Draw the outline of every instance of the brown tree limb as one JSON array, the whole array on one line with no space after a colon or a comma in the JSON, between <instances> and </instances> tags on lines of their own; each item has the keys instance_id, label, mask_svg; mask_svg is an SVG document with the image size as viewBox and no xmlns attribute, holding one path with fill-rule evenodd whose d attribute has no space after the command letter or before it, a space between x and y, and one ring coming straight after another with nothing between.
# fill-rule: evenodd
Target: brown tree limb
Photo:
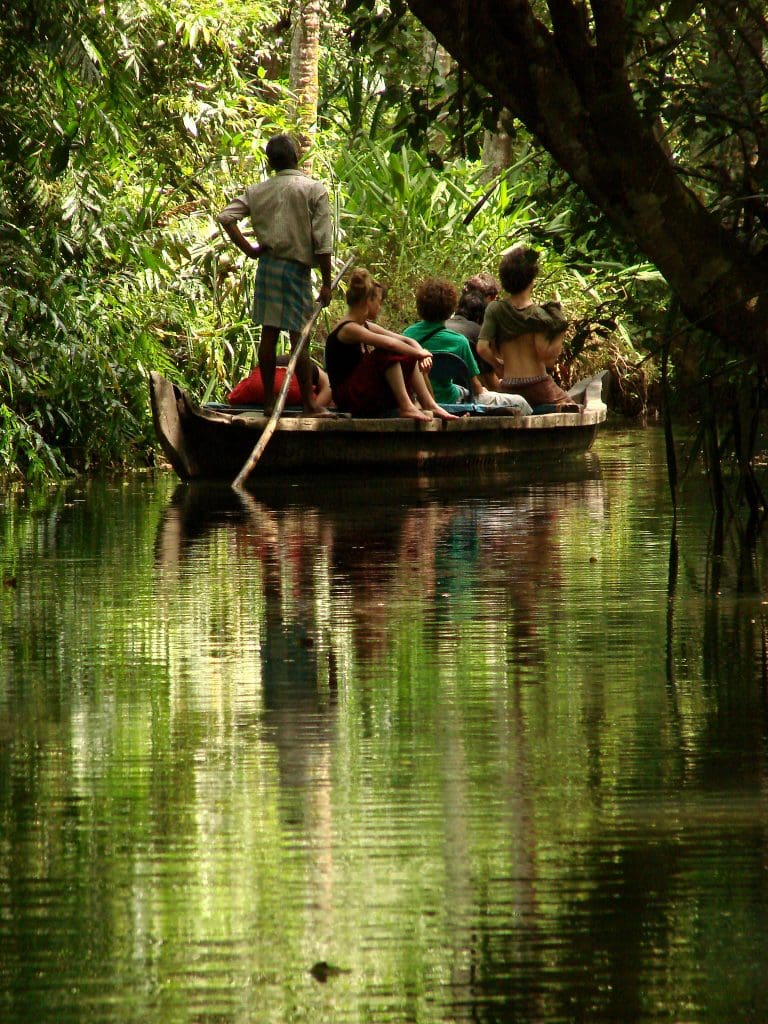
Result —
<instances>
[{"instance_id":1,"label":"brown tree limb","mask_svg":"<svg viewBox=\"0 0 768 1024\"><path fill-rule=\"evenodd\" d=\"M635 101L623 50L625 10L622 0L594 0L591 6L597 32L597 45L585 46L583 30L573 35L579 12L566 0L551 0L552 29L537 18L528 0L473 0L470 13L469 0L409 0L409 7L459 63L520 119L534 136L625 236L629 237L660 270L679 299L687 318L720 337L730 349L748 356L753 363L768 364L768 268L706 208L684 181ZM577 56L585 66L573 67Z\"/></svg>"}]
</instances>

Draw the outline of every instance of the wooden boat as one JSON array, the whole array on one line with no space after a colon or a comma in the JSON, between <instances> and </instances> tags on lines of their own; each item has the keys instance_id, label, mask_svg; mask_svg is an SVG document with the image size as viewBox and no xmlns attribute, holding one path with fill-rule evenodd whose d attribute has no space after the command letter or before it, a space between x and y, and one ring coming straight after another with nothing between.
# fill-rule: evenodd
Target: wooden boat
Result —
<instances>
[{"instance_id":1,"label":"wooden boat","mask_svg":"<svg viewBox=\"0 0 768 1024\"><path fill-rule=\"evenodd\" d=\"M583 412L555 412L526 416L481 412L478 406L471 409L478 414L451 421L436 420L426 423L399 418L311 418L285 410L253 476L269 473L367 468L421 471L501 460L532 467L587 452L607 414L601 396L602 374L570 389L575 400L585 404ZM187 393L156 372L150 373L150 395L155 430L165 455L182 480L235 480L268 422L257 407L197 406Z\"/></svg>"}]
</instances>

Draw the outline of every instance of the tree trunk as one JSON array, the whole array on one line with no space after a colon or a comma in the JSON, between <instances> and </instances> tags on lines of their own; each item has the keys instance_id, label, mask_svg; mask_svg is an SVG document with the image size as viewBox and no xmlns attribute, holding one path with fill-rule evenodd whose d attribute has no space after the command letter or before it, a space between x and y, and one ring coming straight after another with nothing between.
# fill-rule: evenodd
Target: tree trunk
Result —
<instances>
[{"instance_id":1,"label":"tree trunk","mask_svg":"<svg viewBox=\"0 0 768 1024\"><path fill-rule=\"evenodd\" d=\"M444 79L449 76L451 68L455 63L449 53L438 42L428 30L424 29L422 36L422 67L423 81L428 82L427 93L427 104L432 102L433 80L437 75ZM444 129L433 122L428 133L428 143L429 149L438 154L442 153L446 147L447 139Z\"/></svg>"},{"instance_id":2,"label":"tree trunk","mask_svg":"<svg viewBox=\"0 0 768 1024\"><path fill-rule=\"evenodd\" d=\"M500 114L494 131L487 130L484 135L482 161L484 166L483 181L489 182L496 178L503 170L511 166L513 162L513 155L512 136L510 130L512 117L509 111L504 109Z\"/></svg>"},{"instance_id":3,"label":"tree trunk","mask_svg":"<svg viewBox=\"0 0 768 1024\"><path fill-rule=\"evenodd\" d=\"M290 72L290 86L295 98L294 114L297 126L297 141L304 152L311 150L316 135L319 91L318 69L320 48L320 19L321 7L320 0L298 0L296 7L296 19L293 27Z\"/></svg>"},{"instance_id":4,"label":"tree trunk","mask_svg":"<svg viewBox=\"0 0 768 1024\"><path fill-rule=\"evenodd\" d=\"M624 0L592 0L591 8L565 0L549 0L551 29L536 17L528 0L407 0L411 10L459 62L519 119L624 235L629 236L664 275L690 321L722 338L728 348L758 365L768 367L768 268L736 235L723 227L717 215L708 211L678 175L675 166L636 103L624 57L629 48Z\"/></svg>"}]
</instances>

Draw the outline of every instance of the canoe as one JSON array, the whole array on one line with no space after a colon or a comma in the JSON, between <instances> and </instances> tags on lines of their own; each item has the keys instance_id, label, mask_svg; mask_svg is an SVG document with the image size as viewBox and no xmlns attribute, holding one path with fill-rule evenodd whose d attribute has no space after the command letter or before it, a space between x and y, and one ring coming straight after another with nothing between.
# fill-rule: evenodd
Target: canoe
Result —
<instances>
[{"instance_id":1,"label":"canoe","mask_svg":"<svg viewBox=\"0 0 768 1024\"><path fill-rule=\"evenodd\" d=\"M309 418L289 409L284 412L253 476L289 472L322 472L355 468L423 471L492 461L536 467L544 460L557 462L587 452L607 414L601 395L602 375L596 376L572 388L570 393L586 406L582 412L551 412L528 416L506 415L481 411L480 407L470 407L471 414L454 421L434 420L426 423L399 418ZM182 480L233 480L241 470L268 421L259 408L195 404L187 393L156 372L150 373L150 397L155 431L166 458Z\"/></svg>"}]
</instances>

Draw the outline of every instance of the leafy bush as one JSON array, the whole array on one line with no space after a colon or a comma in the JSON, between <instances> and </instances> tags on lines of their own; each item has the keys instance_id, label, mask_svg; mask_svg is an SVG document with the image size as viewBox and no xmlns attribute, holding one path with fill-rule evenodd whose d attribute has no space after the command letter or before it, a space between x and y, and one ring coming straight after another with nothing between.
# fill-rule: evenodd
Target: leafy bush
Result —
<instances>
[{"instance_id":1,"label":"leafy bush","mask_svg":"<svg viewBox=\"0 0 768 1024\"><path fill-rule=\"evenodd\" d=\"M618 258L616 241L578 193L560 181L553 182L552 164L533 148L523 147L515 164L489 183L482 164L459 160L435 170L427 158L395 139L378 143L363 141L341 152L329 170L340 198L341 245L356 252L358 265L365 265L391 288L381 321L396 330L415 320L414 289L427 276L444 276L458 285L480 269L496 273L502 253L513 244L524 241L542 248L542 273L537 288L539 294L560 298L574 326L559 370L564 383L614 363L625 372L642 361L638 336L645 342L645 328L635 319L639 308L648 310L653 332L661 316L667 293L659 275L633 252ZM342 299L338 296L333 307L339 313Z\"/></svg>"},{"instance_id":2,"label":"leafy bush","mask_svg":"<svg viewBox=\"0 0 768 1024\"><path fill-rule=\"evenodd\" d=\"M127 464L151 459L154 442L147 400L146 371L156 367L197 388L203 378L226 370L230 327L222 324L221 305L197 261L210 247L210 207L219 200L233 160L249 165L260 147L259 126L270 135L283 115L273 105L280 85L262 89L263 73L253 63L263 51L259 25L268 6L224 4L200 14L185 1L137 0L98 12L71 0L46 5L34 0L22 6L7 4L0 14L0 67L6 87L0 105L0 324L4 342L0 371L0 472L28 479L110 464Z\"/></svg>"}]
</instances>

